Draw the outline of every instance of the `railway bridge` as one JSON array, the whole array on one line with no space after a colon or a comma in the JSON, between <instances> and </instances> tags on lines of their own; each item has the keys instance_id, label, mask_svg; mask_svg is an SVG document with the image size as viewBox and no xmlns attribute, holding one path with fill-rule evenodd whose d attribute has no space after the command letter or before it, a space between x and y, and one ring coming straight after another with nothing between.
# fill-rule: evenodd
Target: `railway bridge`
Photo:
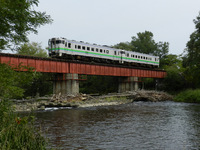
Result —
<instances>
[{"instance_id":1,"label":"railway bridge","mask_svg":"<svg viewBox=\"0 0 200 150\"><path fill-rule=\"evenodd\" d=\"M13 67L17 67L20 65L29 67L33 67L35 71L39 72L52 73L56 74L53 84L53 94L75 94L79 93L79 85L80 75L90 75L113 76L119 76L119 81L118 92L122 92L134 90L138 90L138 78L155 78L159 79L166 77L166 72L162 70L157 69L145 68L137 68L119 65L104 64L98 63L90 63L75 61L70 61L57 59L28 56L12 54L0 53L0 63L4 63L8 64ZM27 71L26 69L22 71Z\"/></svg>"}]
</instances>

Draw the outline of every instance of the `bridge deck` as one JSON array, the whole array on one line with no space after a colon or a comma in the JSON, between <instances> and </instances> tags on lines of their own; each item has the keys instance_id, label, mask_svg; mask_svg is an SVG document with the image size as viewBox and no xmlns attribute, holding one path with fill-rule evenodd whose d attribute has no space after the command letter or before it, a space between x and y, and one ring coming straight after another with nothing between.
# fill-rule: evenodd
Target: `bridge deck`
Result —
<instances>
[{"instance_id":1,"label":"bridge deck","mask_svg":"<svg viewBox=\"0 0 200 150\"><path fill-rule=\"evenodd\" d=\"M21 65L23 66L34 67L37 72L58 73L72 73L90 75L94 75L115 76L134 76L138 77L159 78L163 78L166 76L166 72L162 70L154 70L142 68L133 68L121 66L117 66L101 64L91 64L87 63L73 62L55 59L49 58L44 58L28 56L19 55L11 54L0 53L0 63L5 63L10 65L14 67Z\"/></svg>"}]
</instances>

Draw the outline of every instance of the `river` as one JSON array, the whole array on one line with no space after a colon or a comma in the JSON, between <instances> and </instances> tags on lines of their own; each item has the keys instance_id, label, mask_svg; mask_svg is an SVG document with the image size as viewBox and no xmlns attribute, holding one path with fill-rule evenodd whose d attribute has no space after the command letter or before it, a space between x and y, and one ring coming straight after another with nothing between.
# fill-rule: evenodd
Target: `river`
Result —
<instances>
[{"instance_id":1,"label":"river","mask_svg":"<svg viewBox=\"0 0 200 150\"><path fill-rule=\"evenodd\" d=\"M144 149L153 150L196 150L200 150L200 105L196 104L178 103L168 101L170 102L136 102L129 104L114 106L108 106L84 108L68 109L51 111L51 110L36 113L37 123L41 124L42 130L45 131L51 145L51 147L61 149L87 149L91 150L98 149L98 150L105 149L112 149L119 150L123 149L127 150L131 149L138 150Z\"/></svg>"}]
</instances>

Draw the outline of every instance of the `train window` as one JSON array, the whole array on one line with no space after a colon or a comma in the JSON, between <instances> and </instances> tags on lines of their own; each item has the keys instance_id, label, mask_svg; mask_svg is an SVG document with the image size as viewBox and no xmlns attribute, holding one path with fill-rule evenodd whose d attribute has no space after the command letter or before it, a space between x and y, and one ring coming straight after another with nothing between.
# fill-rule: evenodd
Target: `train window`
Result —
<instances>
[{"instance_id":1,"label":"train window","mask_svg":"<svg viewBox=\"0 0 200 150\"><path fill-rule=\"evenodd\" d=\"M85 46L82 46L82 49L85 50Z\"/></svg>"},{"instance_id":2,"label":"train window","mask_svg":"<svg viewBox=\"0 0 200 150\"><path fill-rule=\"evenodd\" d=\"M129 53L127 53L127 57L129 57Z\"/></svg>"},{"instance_id":3,"label":"train window","mask_svg":"<svg viewBox=\"0 0 200 150\"><path fill-rule=\"evenodd\" d=\"M100 49L96 48L96 52L100 51L98 50Z\"/></svg>"},{"instance_id":4,"label":"train window","mask_svg":"<svg viewBox=\"0 0 200 150\"><path fill-rule=\"evenodd\" d=\"M75 49L77 49L77 45L75 45Z\"/></svg>"},{"instance_id":5,"label":"train window","mask_svg":"<svg viewBox=\"0 0 200 150\"><path fill-rule=\"evenodd\" d=\"M135 55L135 58L137 58L137 55Z\"/></svg>"},{"instance_id":6,"label":"train window","mask_svg":"<svg viewBox=\"0 0 200 150\"><path fill-rule=\"evenodd\" d=\"M136 56L132 55L133 58Z\"/></svg>"},{"instance_id":7,"label":"train window","mask_svg":"<svg viewBox=\"0 0 200 150\"><path fill-rule=\"evenodd\" d=\"M87 50L90 51L90 47L87 47Z\"/></svg>"},{"instance_id":8,"label":"train window","mask_svg":"<svg viewBox=\"0 0 200 150\"><path fill-rule=\"evenodd\" d=\"M104 49L104 54L106 52Z\"/></svg>"},{"instance_id":9,"label":"train window","mask_svg":"<svg viewBox=\"0 0 200 150\"><path fill-rule=\"evenodd\" d=\"M71 43L68 43L68 48L71 48Z\"/></svg>"},{"instance_id":10,"label":"train window","mask_svg":"<svg viewBox=\"0 0 200 150\"><path fill-rule=\"evenodd\" d=\"M78 45L78 49L81 49L81 47L82 46Z\"/></svg>"},{"instance_id":11,"label":"train window","mask_svg":"<svg viewBox=\"0 0 200 150\"><path fill-rule=\"evenodd\" d=\"M106 53L109 54L109 50L106 50Z\"/></svg>"},{"instance_id":12,"label":"train window","mask_svg":"<svg viewBox=\"0 0 200 150\"><path fill-rule=\"evenodd\" d=\"M66 42L62 41L62 45L63 44Z\"/></svg>"},{"instance_id":13,"label":"train window","mask_svg":"<svg viewBox=\"0 0 200 150\"><path fill-rule=\"evenodd\" d=\"M102 49L100 49L101 54L102 53Z\"/></svg>"},{"instance_id":14,"label":"train window","mask_svg":"<svg viewBox=\"0 0 200 150\"><path fill-rule=\"evenodd\" d=\"M57 40L56 43L56 44L60 44L61 42L61 40Z\"/></svg>"},{"instance_id":15,"label":"train window","mask_svg":"<svg viewBox=\"0 0 200 150\"><path fill-rule=\"evenodd\" d=\"M67 47L67 41L65 44L65 47Z\"/></svg>"},{"instance_id":16,"label":"train window","mask_svg":"<svg viewBox=\"0 0 200 150\"><path fill-rule=\"evenodd\" d=\"M117 54L115 50L114 53L115 56Z\"/></svg>"},{"instance_id":17,"label":"train window","mask_svg":"<svg viewBox=\"0 0 200 150\"><path fill-rule=\"evenodd\" d=\"M94 48L91 48L91 51L94 51Z\"/></svg>"},{"instance_id":18,"label":"train window","mask_svg":"<svg viewBox=\"0 0 200 150\"><path fill-rule=\"evenodd\" d=\"M140 56L137 57L140 58Z\"/></svg>"}]
</instances>

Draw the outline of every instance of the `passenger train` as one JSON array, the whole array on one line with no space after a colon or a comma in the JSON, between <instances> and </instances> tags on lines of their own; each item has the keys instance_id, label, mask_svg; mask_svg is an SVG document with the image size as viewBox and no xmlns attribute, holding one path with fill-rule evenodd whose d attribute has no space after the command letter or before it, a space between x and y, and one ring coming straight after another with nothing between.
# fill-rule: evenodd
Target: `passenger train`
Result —
<instances>
[{"instance_id":1,"label":"passenger train","mask_svg":"<svg viewBox=\"0 0 200 150\"><path fill-rule=\"evenodd\" d=\"M49 56L52 57L71 59L84 60L97 62L116 63L127 65L141 66L153 68L158 68L159 66L159 57L146 54L123 50L121 49L112 48L104 45L105 46L96 45L98 44L93 44L85 43L81 41L69 40L65 38L51 38L48 43L49 49L48 47L49 52Z\"/></svg>"}]
</instances>

